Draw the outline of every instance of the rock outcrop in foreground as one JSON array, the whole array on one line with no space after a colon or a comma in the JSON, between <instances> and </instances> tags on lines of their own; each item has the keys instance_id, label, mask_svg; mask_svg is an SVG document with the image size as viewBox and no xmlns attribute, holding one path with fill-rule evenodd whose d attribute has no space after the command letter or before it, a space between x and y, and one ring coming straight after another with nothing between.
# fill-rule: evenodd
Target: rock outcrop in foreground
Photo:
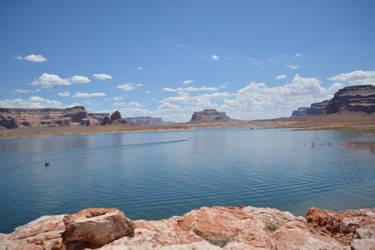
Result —
<instances>
[{"instance_id":1,"label":"rock outcrop in foreground","mask_svg":"<svg viewBox=\"0 0 375 250\"><path fill-rule=\"evenodd\" d=\"M313 104L309 107L303 107L299 108L292 113L292 117L297 117L309 115L330 114L334 113L349 112L360 112L371 113L375 112L375 86L371 85L362 85L358 86L354 86L346 87L336 92L334 96L331 100Z\"/></svg>"},{"instance_id":2,"label":"rock outcrop in foreground","mask_svg":"<svg viewBox=\"0 0 375 250\"><path fill-rule=\"evenodd\" d=\"M11 234L0 234L0 249L81 249L86 248L115 249L148 249L152 248L163 249L303 249L375 249L375 209L346 210L337 213L332 211L310 208L306 217L297 217L288 212L283 212L276 209L248 207L241 206L239 207L204 207L190 212L180 217L176 216L171 218L157 221L146 221L142 220L132 221L126 218L123 212L117 209L92 208L83 210L76 214L68 215L44 216L23 226L18 227Z\"/></svg>"},{"instance_id":3,"label":"rock outcrop in foreground","mask_svg":"<svg viewBox=\"0 0 375 250\"><path fill-rule=\"evenodd\" d=\"M210 122L227 121L232 119L228 116L227 116L225 112L218 112L217 110L213 109L206 109L200 112L194 112L190 122Z\"/></svg>"}]
</instances>

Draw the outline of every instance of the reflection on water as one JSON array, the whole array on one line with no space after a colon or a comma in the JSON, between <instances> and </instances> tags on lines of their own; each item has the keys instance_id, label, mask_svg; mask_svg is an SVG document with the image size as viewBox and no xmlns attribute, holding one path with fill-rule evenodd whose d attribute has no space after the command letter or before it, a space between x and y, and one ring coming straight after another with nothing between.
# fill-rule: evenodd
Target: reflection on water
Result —
<instances>
[{"instance_id":1,"label":"reflection on water","mask_svg":"<svg viewBox=\"0 0 375 250\"><path fill-rule=\"evenodd\" d=\"M375 203L375 181L374 156L368 151L359 150L349 147L335 146L350 141L363 141L367 136L354 135L336 131L292 131L281 129L206 129L193 131L122 134L68 136L28 139L0 140L0 187L2 191L0 195L0 232L9 232L17 226L46 214L72 213L87 207L116 207L125 211L126 215L133 219L156 219L179 215L198 207L218 205L247 205L275 207L284 210L289 210L298 215L303 215L310 206L336 210L350 208L373 207ZM50 167L44 167L44 162L50 162Z\"/></svg>"}]
</instances>

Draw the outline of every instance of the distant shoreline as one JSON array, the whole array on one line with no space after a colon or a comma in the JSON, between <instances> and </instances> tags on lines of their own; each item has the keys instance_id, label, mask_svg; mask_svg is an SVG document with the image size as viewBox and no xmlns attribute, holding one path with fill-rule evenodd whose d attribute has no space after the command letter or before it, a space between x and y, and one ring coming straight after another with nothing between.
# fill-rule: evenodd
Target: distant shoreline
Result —
<instances>
[{"instance_id":1,"label":"distant shoreline","mask_svg":"<svg viewBox=\"0 0 375 250\"><path fill-rule=\"evenodd\" d=\"M375 133L375 114L353 113L344 113L340 114L321 115L292 118L285 118L261 120L243 121L210 122L206 123L183 123L145 126L129 125L115 124L117 125L95 126L75 126L22 128L8 129L4 129L0 130L0 139L10 139L33 138L54 136L75 135L102 134L123 133L146 132L180 131L210 128L244 128L248 127L285 128L294 128L299 131L304 130L319 130L342 129L354 131L362 133Z\"/></svg>"}]
</instances>

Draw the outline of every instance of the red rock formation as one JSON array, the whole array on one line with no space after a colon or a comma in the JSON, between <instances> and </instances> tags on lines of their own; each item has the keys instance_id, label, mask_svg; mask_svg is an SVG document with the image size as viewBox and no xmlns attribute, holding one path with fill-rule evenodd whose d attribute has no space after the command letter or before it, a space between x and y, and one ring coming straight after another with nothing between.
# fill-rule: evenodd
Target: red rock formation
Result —
<instances>
[{"instance_id":1,"label":"red rock formation","mask_svg":"<svg viewBox=\"0 0 375 250\"><path fill-rule=\"evenodd\" d=\"M124 217L123 213L116 209L87 209L73 215L45 216L18 228L11 234L0 234L0 249L75 249L90 248L93 242L98 243L110 242L100 247L100 249L226 249L349 249L375 249L375 209L346 210L337 213L330 211L313 208L308 211L307 218L297 217L290 213L268 208L244 207L204 207L192 211L182 216L156 221L148 221L140 220L132 222ZM112 236L120 231L126 236ZM88 238L91 244L86 244Z\"/></svg>"},{"instance_id":2,"label":"red rock formation","mask_svg":"<svg viewBox=\"0 0 375 250\"><path fill-rule=\"evenodd\" d=\"M52 109L48 108L44 109L34 109L0 108L0 126L10 129L14 128L23 127L54 127L78 125L94 125L99 124L97 120L89 116L84 107L80 106L75 106L75 107L63 109Z\"/></svg>"},{"instance_id":3,"label":"red rock formation","mask_svg":"<svg viewBox=\"0 0 375 250\"><path fill-rule=\"evenodd\" d=\"M101 121L101 125L116 124L126 124L127 122L123 119L122 118L121 113L118 111L116 111L112 113L110 117L109 116L105 116L102 122Z\"/></svg>"},{"instance_id":4,"label":"red rock formation","mask_svg":"<svg viewBox=\"0 0 375 250\"><path fill-rule=\"evenodd\" d=\"M134 232L134 226L133 222L126 218L123 212L117 209L89 208L80 211L76 214L70 215L66 215L63 220L66 228L65 233L65 240L68 242L73 242L77 241L87 243L94 246L101 246L121 237L135 233Z\"/></svg>"}]
</instances>

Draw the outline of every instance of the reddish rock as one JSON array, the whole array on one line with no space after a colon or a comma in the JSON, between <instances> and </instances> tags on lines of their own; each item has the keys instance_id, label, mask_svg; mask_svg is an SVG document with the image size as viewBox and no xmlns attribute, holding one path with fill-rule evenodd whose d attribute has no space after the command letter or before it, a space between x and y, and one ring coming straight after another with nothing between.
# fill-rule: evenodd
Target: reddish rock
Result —
<instances>
[{"instance_id":1,"label":"reddish rock","mask_svg":"<svg viewBox=\"0 0 375 250\"><path fill-rule=\"evenodd\" d=\"M140 220L132 222L126 218L122 212L116 209L86 209L70 216L45 216L18 228L12 234L0 234L0 249L54 249L58 250L71 249L87 249L96 248L112 250L121 249L286 249L351 249L356 250L375 249L375 209L348 210L337 212L313 208L308 211L306 218L297 217L290 213L270 208L249 207L203 207L192 211L182 216L156 221L150 221Z\"/></svg>"},{"instance_id":2,"label":"reddish rock","mask_svg":"<svg viewBox=\"0 0 375 250\"><path fill-rule=\"evenodd\" d=\"M89 208L80 211L76 214L70 215L66 215L63 220L66 228L65 234L64 235L67 242L79 241L88 243L94 246L100 246L108 243L123 236L130 235L134 232L134 223L125 217L124 213L117 209L93 208Z\"/></svg>"},{"instance_id":3,"label":"reddish rock","mask_svg":"<svg viewBox=\"0 0 375 250\"><path fill-rule=\"evenodd\" d=\"M318 208L310 208L307 213L306 218L309 224L312 228L320 233L328 234L344 244L348 244L355 239L364 239L375 238L375 209L343 210L345 211L336 212L328 210L322 210Z\"/></svg>"}]
</instances>

